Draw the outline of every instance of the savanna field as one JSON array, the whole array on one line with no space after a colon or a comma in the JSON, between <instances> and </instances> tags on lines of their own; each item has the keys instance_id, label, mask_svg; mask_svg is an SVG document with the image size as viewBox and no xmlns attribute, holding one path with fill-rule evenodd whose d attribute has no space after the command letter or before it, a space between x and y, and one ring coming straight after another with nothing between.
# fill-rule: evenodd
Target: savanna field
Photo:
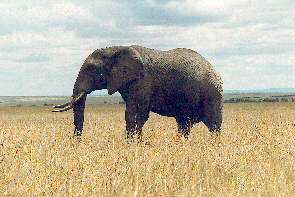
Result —
<instances>
[{"instance_id":1,"label":"savanna field","mask_svg":"<svg viewBox=\"0 0 295 197\"><path fill-rule=\"evenodd\" d=\"M49 196L87 196L91 195L102 196L293 196L295 192L295 110L294 103L243 103L239 104L225 104L224 111L224 122L222 132L219 136L211 135L205 126L201 123L194 127L188 140L178 138L176 120L152 113L143 130L144 142L127 144L125 138L124 105L90 105L86 109L84 134L81 141L73 137L72 112L52 113L50 107L0 107L0 196L30 196L34 195Z\"/></svg>"}]
</instances>

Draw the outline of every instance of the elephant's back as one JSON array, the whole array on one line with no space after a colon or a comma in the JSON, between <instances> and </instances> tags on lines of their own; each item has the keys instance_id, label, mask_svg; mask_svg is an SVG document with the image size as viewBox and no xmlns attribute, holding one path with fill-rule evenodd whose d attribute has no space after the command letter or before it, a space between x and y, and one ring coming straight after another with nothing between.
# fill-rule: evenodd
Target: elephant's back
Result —
<instances>
[{"instance_id":1,"label":"elephant's back","mask_svg":"<svg viewBox=\"0 0 295 197\"><path fill-rule=\"evenodd\" d=\"M146 64L146 69L153 73L153 75L163 80L168 81L175 83L177 80L181 83L185 82L189 84L189 85L196 84L195 87L208 89L208 86L212 86L214 89L218 89L219 92L222 92L222 82L221 78L218 73L214 70L213 66L202 56L194 50L183 48L178 48L166 51L157 50L139 46L132 46L140 53L143 60Z\"/></svg>"},{"instance_id":2,"label":"elephant's back","mask_svg":"<svg viewBox=\"0 0 295 197\"><path fill-rule=\"evenodd\" d=\"M183 48L176 48L178 49L173 49L168 51L164 51L162 54L162 61L168 63L170 67L170 69L176 69L181 71L191 77L197 77L205 75L205 73L210 73L214 70L211 64L203 57L198 53L192 50ZM162 65L162 63L159 64Z\"/></svg>"},{"instance_id":3,"label":"elephant's back","mask_svg":"<svg viewBox=\"0 0 295 197\"><path fill-rule=\"evenodd\" d=\"M197 52L190 49L182 48L178 48L166 51L157 50L135 45L131 47L137 50L140 54L143 61L147 66L156 67L157 70L164 72L176 71L184 74L191 77L198 77L199 75L203 76L206 73L210 73L215 72L211 64L203 57Z\"/></svg>"}]
</instances>

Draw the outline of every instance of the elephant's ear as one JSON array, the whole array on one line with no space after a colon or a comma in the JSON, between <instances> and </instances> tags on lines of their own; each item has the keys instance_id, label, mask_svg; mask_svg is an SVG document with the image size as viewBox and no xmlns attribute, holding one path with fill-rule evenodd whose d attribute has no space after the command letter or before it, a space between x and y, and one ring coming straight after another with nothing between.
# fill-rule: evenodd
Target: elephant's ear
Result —
<instances>
[{"instance_id":1,"label":"elephant's ear","mask_svg":"<svg viewBox=\"0 0 295 197\"><path fill-rule=\"evenodd\" d=\"M141 58L139 54L136 50L133 49L128 47L125 47L120 49L116 52L110 57L111 71L110 69L107 81L107 86L108 92L110 95L114 93L124 86L131 82L138 80L144 76L143 68L143 64Z\"/></svg>"}]
</instances>

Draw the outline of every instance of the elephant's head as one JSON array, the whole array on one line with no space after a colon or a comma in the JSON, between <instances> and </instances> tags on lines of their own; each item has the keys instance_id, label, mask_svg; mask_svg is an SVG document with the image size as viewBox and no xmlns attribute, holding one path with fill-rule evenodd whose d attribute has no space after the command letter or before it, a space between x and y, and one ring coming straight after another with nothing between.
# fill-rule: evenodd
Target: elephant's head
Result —
<instances>
[{"instance_id":1,"label":"elephant's head","mask_svg":"<svg viewBox=\"0 0 295 197\"><path fill-rule=\"evenodd\" d=\"M84 115L85 102L87 94L88 94L95 90L108 89L108 93L110 95L123 88L127 88L128 85L140 79L143 75L143 65L140 56L137 51L129 47L109 47L111 48L99 49L97 50L87 57L81 68L75 83L73 91L72 99L70 102L60 105L54 106L54 108L60 108L53 111L54 112L61 112L66 111L72 108L74 113L75 134L81 135L83 129Z\"/></svg>"}]
</instances>

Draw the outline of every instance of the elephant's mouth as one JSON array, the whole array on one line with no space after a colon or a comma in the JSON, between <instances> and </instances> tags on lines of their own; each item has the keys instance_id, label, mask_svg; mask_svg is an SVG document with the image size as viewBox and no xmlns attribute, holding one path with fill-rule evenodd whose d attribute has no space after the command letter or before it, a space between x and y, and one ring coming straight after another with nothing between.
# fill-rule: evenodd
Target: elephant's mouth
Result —
<instances>
[{"instance_id":1,"label":"elephant's mouth","mask_svg":"<svg viewBox=\"0 0 295 197\"><path fill-rule=\"evenodd\" d=\"M64 104L53 106L53 108L58 108L60 109L56 109L51 112L62 112L67 111L73 108L75 103L76 103L88 93L84 92L81 92L78 97L74 98L70 101Z\"/></svg>"}]
</instances>

